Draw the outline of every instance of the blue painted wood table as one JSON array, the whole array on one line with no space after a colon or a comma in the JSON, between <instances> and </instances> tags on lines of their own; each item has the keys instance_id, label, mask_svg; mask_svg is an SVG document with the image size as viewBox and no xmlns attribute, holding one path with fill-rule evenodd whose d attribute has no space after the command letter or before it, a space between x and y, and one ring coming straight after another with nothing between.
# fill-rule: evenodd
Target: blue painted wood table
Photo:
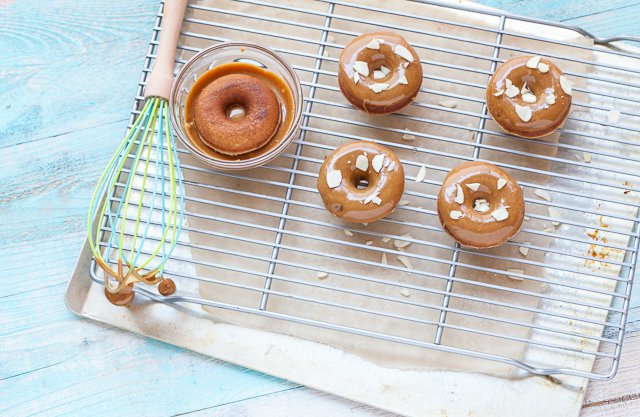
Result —
<instances>
[{"instance_id":1,"label":"blue painted wood table","mask_svg":"<svg viewBox=\"0 0 640 417\"><path fill-rule=\"evenodd\" d=\"M66 0L0 0L0 415L184 415L255 416L379 416L388 414L322 393L80 318L68 311L63 302L64 291L85 235L85 221L90 195L99 174L124 132L132 99L158 4L157 0L108 0L85 2ZM482 0L484 4L525 15L579 24L599 35L640 34L640 2L625 0L600 1L592 0ZM640 416L640 285L636 288L619 375L611 382L590 384L582 416Z\"/></svg>"}]
</instances>

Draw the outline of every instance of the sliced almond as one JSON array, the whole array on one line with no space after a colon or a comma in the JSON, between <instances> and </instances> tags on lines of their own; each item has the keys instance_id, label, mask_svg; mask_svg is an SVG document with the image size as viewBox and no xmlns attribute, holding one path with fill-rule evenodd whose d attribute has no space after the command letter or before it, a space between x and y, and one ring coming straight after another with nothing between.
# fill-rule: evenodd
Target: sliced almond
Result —
<instances>
[{"instance_id":1,"label":"sliced almond","mask_svg":"<svg viewBox=\"0 0 640 417\"><path fill-rule=\"evenodd\" d=\"M408 132L412 132L411 131L407 129L404 130L408 133L404 133L402 136L402 139L408 141L413 141L417 138L412 134Z\"/></svg>"},{"instance_id":2,"label":"sliced almond","mask_svg":"<svg viewBox=\"0 0 640 417\"><path fill-rule=\"evenodd\" d=\"M529 221L530 219L531 218L527 216L523 216L523 217L525 221Z\"/></svg>"},{"instance_id":3,"label":"sliced almond","mask_svg":"<svg viewBox=\"0 0 640 417\"><path fill-rule=\"evenodd\" d=\"M511 80L507 78L506 80L505 78L505 84L506 88L508 88L512 86L513 84Z\"/></svg>"},{"instance_id":4,"label":"sliced almond","mask_svg":"<svg viewBox=\"0 0 640 417\"><path fill-rule=\"evenodd\" d=\"M373 78L376 79L381 79L385 78L385 74L381 71L375 70L373 73Z\"/></svg>"},{"instance_id":5,"label":"sliced almond","mask_svg":"<svg viewBox=\"0 0 640 417\"><path fill-rule=\"evenodd\" d=\"M524 122L528 122L531 120L532 116L532 112L530 107L526 106L521 106L517 104L515 104L515 111L518 117Z\"/></svg>"},{"instance_id":6,"label":"sliced almond","mask_svg":"<svg viewBox=\"0 0 640 417\"><path fill-rule=\"evenodd\" d=\"M405 288L403 288L400 292L401 295L405 297L410 297L411 294L409 290Z\"/></svg>"},{"instance_id":7,"label":"sliced almond","mask_svg":"<svg viewBox=\"0 0 640 417\"><path fill-rule=\"evenodd\" d=\"M366 48L377 50L380 48L380 44L378 40L376 39L372 39L366 46Z\"/></svg>"},{"instance_id":8,"label":"sliced almond","mask_svg":"<svg viewBox=\"0 0 640 417\"><path fill-rule=\"evenodd\" d=\"M381 239L383 243L388 243L391 239L387 237L385 237Z\"/></svg>"},{"instance_id":9,"label":"sliced almond","mask_svg":"<svg viewBox=\"0 0 640 417\"><path fill-rule=\"evenodd\" d=\"M538 68L541 58L541 56L534 56L527 61L526 66L529 68L534 69Z\"/></svg>"},{"instance_id":10,"label":"sliced almond","mask_svg":"<svg viewBox=\"0 0 640 417\"><path fill-rule=\"evenodd\" d=\"M497 189L500 190L507 184L507 181L505 179L499 178L497 181Z\"/></svg>"},{"instance_id":11,"label":"sliced almond","mask_svg":"<svg viewBox=\"0 0 640 417\"><path fill-rule=\"evenodd\" d=\"M328 277L328 273L324 272L318 272L317 274L317 278L323 280L321 279L326 279Z\"/></svg>"},{"instance_id":12,"label":"sliced almond","mask_svg":"<svg viewBox=\"0 0 640 417\"><path fill-rule=\"evenodd\" d=\"M518 249L518 250L523 257L527 257L530 249L529 248L524 246L520 246ZM528 245L530 245L530 242L523 242L523 244Z\"/></svg>"},{"instance_id":13,"label":"sliced almond","mask_svg":"<svg viewBox=\"0 0 640 417\"><path fill-rule=\"evenodd\" d=\"M329 172L328 172L326 177L326 181L329 188L335 188L341 185L342 179L341 171L337 170L333 170Z\"/></svg>"},{"instance_id":14,"label":"sliced almond","mask_svg":"<svg viewBox=\"0 0 640 417\"><path fill-rule=\"evenodd\" d=\"M517 86L511 85L505 90L505 95L510 98L513 98L520 94L520 90L516 87Z\"/></svg>"},{"instance_id":15,"label":"sliced almond","mask_svg":"<svg viewBox=\"0 0 640 417\"><path fill-rule=\"evenodd\" d=\"M439 101L439 105L443 107L450 108L454 108L457 106L457 102L454 100L441 100L443 101Z\"/></svg>"},{"instance_id":16,"label":"sliced almond","mask_svg":"<svg viewBox=\"0 0 640 417\"><path fill-rule=\"evenodd\" d=\"M381 259L381 263L385 265L388 265L387 256L386 258L386 253L382 253Z\"/></svg>"},{"instance_id":17,"label":"sliced almond","mask_svg":"<svg viewBox=\"0 0 640 417\"><path fill-rule=\"evenodd\" d=\"M550 66L548 64L541 62L538 65L538 70L542 73L546 73L550 70Z\"/></svg>"},{"instance_id":18,"label":"sliced almond","mask_svg":"<svg viewBox=\"0 0 640 417\"><path fill-rule=\"evenodd\" d=\"M523 281L523 278L518 276L514 276L515 274L524 275L524 270L520 269L507 269L506 274L508 278L519 281Z\"/></svg>"},{"instance_id":19,"label":"sliced almond","mask_svg":"<svg viewBox=\"0 0 640 417\"><path fill-rule=\"evenodd\" d=\"M559 78L561 88L565 93L566 94L570 96L572 95L572 89L571 82L563 75L562 74Z\"/></svg>"},{"instance_id":20,"label":"sliced almond","mask_svg":"<svg viewBox=\"0 0 640 417\"><path fill-rule=\"evenodd\" d=\"M366 241L363 243L367 246L371 246L374 242L371 240L367 241Z\"/></svg>"},{"instance_id":21,"label":"sliced almond","mask_svg":"<svg viewBox=\"0 0 640 417\"><path fill-rule=\"evenodd\" d=\"M405 268L409 269L413 269L412 263L411 262L409 258L403 255L399 255L396 257L400 263L402 263Z\"/></svg>"},{"instance_id":22,"label":"sliced almond","mask_svg":"<svg viewBox=\"0 0 640 417\"><path fill-rule=\"evenodd\" d=\"M556 103L556 98L554 94L551 94L547 95L545 100L547 105L552 105Z\"/></svg>"},{"instance_id":23,"label":"sliced almond","mask_svg":"<svg viewBox=\"0 0 640 417\"><path fill-rule=\"evenodd\" d=\"M490 206L487 200L485 199L478 199L474 201L474 211L481 213L484 213L490 210Z\"/></svg>"},{"instance_id":24,"label":"sliced almond","mask_svg":"<svg viewBox=\"0 0 640 417\"><path fill-rule=\"evenodd\" d=\"M450 218L454 220L457 220L461 218L463 214L461 211L457 210L452 210L450 213Z\"/></svg>"},{"instance_id":25,"label":"sliced almond","mask_svg":"<svg viewBox=\"0 0 640 417\"><path fill-rule=\"evenodd\" d=\"M359 74L366 77L369 76L369 68L367 62L361 61L355 61L353 68L354 71Z\"/></svg>"},{"instance_id":26,"label":"sliced almond","mask_svg":"<svg viewBox=\"0 0 640 417\"><path fill-rule=\"evenodd\" d=\"M348 236L352 236L354 235L353 232L347 229L343 229L344 234Z\"/></svg>"},{"instance_id":27,"label":"sliced almond","mask_svg":"<svg viewBox=\"0 0 640 417\"><path fill-rule=\"evenodd\" d=\"M384 154L377 154L379 155L375 155L372 159L372 166L375 172L379 173L383 166L384 158L385 158Z\"/></svg>"},{"instance_id":28,"label":"sliced almond","mask_svg":"<svg viewBox=\"0 0 640 417\"><path fill-rule=\"evenodd\" d=\"M369 85L369 87L374 93L379 93L388 89L389 88L389 84L387 83L376 83Z\"/></svg>"},{"instance_id":29,"label":"sliced almond","mask_svg":"<svg viewBox=\"0 0 640 417\"><path fill-rule=\"evenodd\" d=\"M520 92L523 94L523 95L531 92L529 88L527 86L527 82L525 82Z\"/></svg>"},{"instance_id":30,"label":"sliced almond","mask_svg":"<svg viewBox=\"0 0 640 417\"><path fill-rule=\"evenodd\" d=\"M495 91L493 95L497 97L502 95L505 91L504 89L500 89L500 90Z\"/></svg>"},{"instance_id":31,"label":"sliced almond","mask_svg":"<svg viewBox=\"0 0 640 417\"><path fill-rule=\"evenodd\" d=\"M549 228L545 228L544 227L543 232L550 233L554 232L554 229Z\"/></svg>"},{"instance_id":32,"label":"sliced almond","mask_svg":"<svg viewBox=\"0 0 640 417\"><path fill-rule=\"evenodd\" d=\"M549 216L553 219L560 219L561 215L559 210L557 208L553 207L548 207ZM554 227L560 226L560 222L556 220L552 220L551 222Z\"/></svg>"},{"instance_id":33,"label":"sliced almond","mask_svg":"<svg viewBox=\"0 0 640 417\"><path fill-rule=\"evenodd\" d=\"M396 45L393 50L395 54L403 58L409 62L413 62L414 58L410 51L405 47L402 45Z\"/></svg>"},{"instance_id":34,"label":"sliced almond","mask_svg":"<svg viewBox=\"0 0 640 417\"><path fill-rule=\"evenodd\" d=\"M382 65L379 70L386 75L388 75L390 72L389 68L386 67Z\"/></svg>"},{"instance_id":35,"label":"sliced almond","mask_svg":"<svg viewBox=\"0 0 640 417\"><path fill-rule=\"evenodd\" d=\"M416 183L417 182L423 182L426 176L426 168L425 166L421 166L415 178Z\"/></svg>"},{"instance_id":36,"label":"sliced almond","mask_svg":"<svg viewBox=\"0 0 640 417\"><path fill-rule=\"evenodd\" d=\"M591 163L592 159L592 155L591 154L587 152L583 152L582 155L583 159L585 163Z\"/></svg>"},{"instance_id":37,"label":"sliced almond","mask_svg":"<svg viewBox=\"0 0 640 417\"><path fill-rule=\"evenodd\" d=\"M408 85L408 81L405 75L403 74L402 76L398 78L398 83L404 85Z\"/></svg>"},{"instance_id":38,"label":"sliced almond","mask_svg":"<svg viewBox=\"0 0 640 417\"><path fill-rule=\"evenodd\" d=\"M359 155L357 156L355 165L357 169L364 171L367 171L369 163L368 158L363 155Z\"/></svg>"},{"instance_id":39,"label":"sliced almond","mask_svg":"<svg viewBox=\"0 0 640 417\"><path fill-rule=\"evenodd\" d=\"M614 110L610 110L607 115L607 117L608 123L612 124L616 124L619 122L620 116L621 115L620 111Z\"/></svg>"},{"instance_id":40,"label":"sliced almond","mask_svg":"<svg viewBox=\"0 0 640 417\"><path fill-rule=\"evenodd\" d=\"M540 189L536 189L534 192L535 195L544 200L551 202L552 200L551 196L548 191Z\"/></svg>"},{"instance_id":41,"label":"sliced almond","mask_svg":"<svg viewBox=\"0 0 640 417\"><path fill-rule=\"evenodd\" d=\"M477 192L481 184L477 183L468 183L470 184L465 184L468 188L475 192L476 190Z\"/></svg>"},{"instance_id":42,"label":"sliced almond","mask_svg":"<svg viewBox=\"0 0 640 417\"><path fill-rule=\"evenodd\" d=\"M505 207L501 207L491 213L491 216L497 221L501 221L505 220L509 217L509 213Z\"/></svg>"},{"instance_id":43,"label":"sliced almond","mask_svg":"<svg viewBox=\"0 0 640 417\"><path fill-rule=\"evenodd\" d=\"M378 192L374 192L366 197L363 202L365 204L372 202L375 204L380 205L382 201L379 197L378 194Z\"/></svg>"},{"instance_id":44,"label":"sliced almond","mask_svg":"<svg viewBox=\"0 0 640 417\"><path fill-rule=\"evenodd\" d=\"M353 78L354 83L357 84L360 80L360 75L358 73L354 73Z\"/></svg>"},{"instance_id":45,"label":"sliced almond","mask_svg":"<svg viewBox=\"0 0 640 417\"><path fill-rule=\"evenodd\" d=\"M400 200L398 204L399 206L403 206L411 204L409 200Z\"/></svg>"},{"instance_id":46,"label":"sliced almond","mask_svg":"<svg viewBox=\"0 0 640 417\"><path fill-rule=\"evenodd\" d=\"M398 248L396 249L401 249L411 245L412 242L406 240L396 239L393 242L394 247ZM413 238L410 234L406 234L401 236L403 238L412 240Z\"/></svg>"},{"instance_id":47,"label":"sliced almond","mask_svg":"<svg viewBox=\"0 0 640 417\"><path fill-rule=\"evenodd\" d=\"M536 96L530 93L526 93L522 95L522 99L524 102L531 103L535 103L537 100Z\"/></svg>"},{"instance_id":48,"label":"sliced almond","mask_svg":"<svg viewBox=\"0 0 640 417\"><path fill-rule=\"evenodd\" d=\"M459 204L463 204L464 202L464 193L462 187L458 184L456 184L456 195L454 201Z\"/></svg>"}]
</instances>

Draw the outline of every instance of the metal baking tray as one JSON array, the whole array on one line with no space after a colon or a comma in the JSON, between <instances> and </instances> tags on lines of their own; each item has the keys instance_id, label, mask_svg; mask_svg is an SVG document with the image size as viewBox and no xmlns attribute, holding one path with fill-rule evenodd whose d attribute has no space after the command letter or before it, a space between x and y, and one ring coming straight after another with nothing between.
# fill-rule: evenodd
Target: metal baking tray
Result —
<instances>
[{"instance_id":1,"label":"metal baking tray","mask_svg":"<svg viewBox=\"0 0 640 417\"><path fill-rule=\"evenodd\" d=\"M640 172L640 55L630 47L606 45L615 39L596 39L582 29L504 13L459 2L423 1L381 2L316 0L312 2L243 0L196 1L189 4L176 57L176 70L203 47L227 40L244 40L268 45L292 63L302 82L306 100L301 135L282 156L268 166L241 173L216 172L203 165L182 148L180 154L186 190L186 222L180 242L164 273L178 282L177 294L163 298L154 288L136 286L137 302L128 309L116 309L101 300L102 277L85 246L67 292L67 304L78 314L358 400L368 400L289 370L233 354L220 340L214 342L192 330L199 328L247 329L251 334L330 346L385 369L448 369L510 378L525 373L598 379L610 379L617 371L638 252L638 219ZM502 247L480 252L459 247L439 228L434 201L444 175L459 163L475 159L489 161L511 172L525 189L527 217L520 234ZM506 135L489 119L484 99L485 84L499 63L518 54L539 54L554 60L574 82L574 109L563 129L547 140L531 141ZM342 142L360 139L372 140L393 149L404 164L407 184L403 204L388 218L369 225L349 225L329 216L314 186L323 157ZM422 90L415 103L399 113L384 117L370 117L354 110L340 94L335 77L341 48L359 33L388 29L403 34L420 54L425 75ZM131 115L131 123L141 107L146 77L152 67L163 7L159 11ZM419 168L428 169L424 183L414 181ZM189 338L172 319L191 327ZM374 405L402 411L371 399Z\"/></svg>"}]
</instances>

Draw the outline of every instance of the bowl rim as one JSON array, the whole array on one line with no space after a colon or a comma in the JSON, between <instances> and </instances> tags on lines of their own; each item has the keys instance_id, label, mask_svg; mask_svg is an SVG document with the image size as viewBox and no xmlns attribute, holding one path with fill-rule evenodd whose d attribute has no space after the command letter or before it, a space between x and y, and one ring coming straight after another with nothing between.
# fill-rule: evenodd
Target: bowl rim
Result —
<instances>
[{"instance_id":1,"label":"bowl rim","mask_svg":"<svg viewBox=\"0 0 640 417\"><path fill-rule=\"evenodd\" d=\"M255 43L236 41L221 42L203 49L190 58L180 69L172 84L169 96L169 117L174 133L183 145L197 158L215 168L228 171L237 170L245 170L259 167L273 160L282 154L299 132L303 114L304 95L298 75L289 62L270 48ZM189 69L193 67L203 56L213 51L236 47L253 49L268 55L282 65L289 74L293 83L292 94L298 93L299 100L294 109L294 117L288 130L280 144L268 152L249 159L239 160L222 160L205 153L196 147L187 136L182 134L183 126L181 122L177 120L174 110L175 101L178 85L185 76Z\"/></svg>"}]
</instances>

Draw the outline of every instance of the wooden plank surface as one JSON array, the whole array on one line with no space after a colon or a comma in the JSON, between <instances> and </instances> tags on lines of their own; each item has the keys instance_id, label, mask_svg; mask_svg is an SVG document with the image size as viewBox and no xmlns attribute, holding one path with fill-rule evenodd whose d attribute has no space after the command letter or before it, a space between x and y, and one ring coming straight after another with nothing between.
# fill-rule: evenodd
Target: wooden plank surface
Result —
<instances>
[{"instance_id":1,"label":"wooden plank surface","mask_svg":"<svg viewBox=\"0 0 640 417\"><path fill-rule=\"evenodd\" d=\"M167 345L123 332L76 317L66 309L62 296L84 236L86 210L93 186L102 168L123 134L157 7L157 0L107 0L84 2L65 0L0 0L0 209L0 415L116 415L321 416L391 416L383 412ZM640 3L631 1L584 1L484 0L480 3L522 14L580 24L602 36L624 33L639 35ZM640 416L640 293L637 285L620 372L612 382L591 383L582 416Z\"/></svg>"}]
</instances>

